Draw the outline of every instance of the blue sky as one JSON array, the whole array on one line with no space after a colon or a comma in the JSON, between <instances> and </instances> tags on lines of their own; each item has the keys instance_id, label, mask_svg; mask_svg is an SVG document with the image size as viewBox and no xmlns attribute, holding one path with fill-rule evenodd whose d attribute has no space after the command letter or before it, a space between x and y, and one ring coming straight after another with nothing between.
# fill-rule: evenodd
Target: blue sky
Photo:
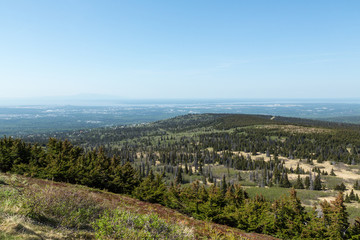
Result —
<instances>
[{"instance_id":1,"label":"blue sky","mask_svg":"<svg viewBox=\"0 0 360 240\"><path fill-rule=\"evenodd\" d=\"M185 1L88 1L1 0L0 5L0 99L83 95L138 99L165 98L359 98L360 88L360 1L302 0L294 1L246 0L226 1Z\"/></svg>"}]
</instances>

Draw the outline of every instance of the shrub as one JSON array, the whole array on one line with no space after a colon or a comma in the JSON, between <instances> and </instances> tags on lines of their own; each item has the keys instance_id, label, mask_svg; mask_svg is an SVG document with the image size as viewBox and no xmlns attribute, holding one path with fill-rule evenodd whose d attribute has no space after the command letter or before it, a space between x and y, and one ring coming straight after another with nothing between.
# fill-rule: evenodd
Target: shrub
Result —
<instances>
[{"instance_id":1,"label":"shrub","mask_svg":"<svg viewBox=\"0 0 360 240\"><path fill-rule=\"evenodd\" d=\"M81 229L90 228L92 223L104 210L97 202L88 195L74 190L48 187L42 188L32 186L25 192L24 207L25 214L30 217L41 222L46 222L58 226Z\"/></svg>"},{"instance_id":2,"label":"shrub","mask_svg":"<svg viewBox=\"0 0 360 240\"><path fill-rule=\"evenodd\" d=\"M161 219L155 214L147 215L135 214L125 211L115 210L113 211L107 211L98 219L93 224L97 240L98 239L169 239L167 240L175 239L193 239L194 237L191 229L167 223L167 222Z\"/></svg>"}]
</instances>

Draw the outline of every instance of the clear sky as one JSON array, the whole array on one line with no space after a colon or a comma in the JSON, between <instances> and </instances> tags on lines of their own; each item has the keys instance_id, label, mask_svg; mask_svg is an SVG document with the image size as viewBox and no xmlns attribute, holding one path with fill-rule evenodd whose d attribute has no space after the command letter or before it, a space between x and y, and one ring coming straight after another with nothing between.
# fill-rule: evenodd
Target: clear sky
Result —
<instances>
[{"instance_id":1,"label":"clear sky","mask_svg":"<svg viewBox=\"0 0 360 240\"><path fill-rule=\"evenodd\" d=\"M88 95L110 96L120 98L353 98L360 97L360 0L339 1L323 0L267 0L261 1L253 0L217 1L208 0L150 1L63 0L59 1L39 0L0 0L0 99L55 96Z\"/></svg>"}]
</instances>

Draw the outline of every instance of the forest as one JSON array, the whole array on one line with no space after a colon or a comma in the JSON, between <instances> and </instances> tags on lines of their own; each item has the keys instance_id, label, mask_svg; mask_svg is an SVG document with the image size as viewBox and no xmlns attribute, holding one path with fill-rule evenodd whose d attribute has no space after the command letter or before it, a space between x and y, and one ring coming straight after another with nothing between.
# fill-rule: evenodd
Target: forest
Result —
<instances>
[{"instance_id":1,"label":"forest","mask_svg":"<svg viewBox=\"0 0 360 240\"><path fill-rule=\"evenodd\" d=\"M260 115L220 114L192 114L147 124L63 132L54 134L30 135L21 139L3 137L0 141L0 171L38 178L83 185L90 187L107 190L114 193L125 194L146 202L158 203L198 219L207 220L237 228L250 232L262 233L284 239L360 239L360 218L350 216L348 206L356 209L359 199L358 193L359 187L357 179L341 179L340 175L349 169L358 175L360 159L360 126L352 124L343 124L311 120ZM312 199L299 200L303 195L317 195ZM317 196L332 197L332 200L321 200ZM280 196L264 196L270 193L279 192Z\"/></svg>"}]
</instances>

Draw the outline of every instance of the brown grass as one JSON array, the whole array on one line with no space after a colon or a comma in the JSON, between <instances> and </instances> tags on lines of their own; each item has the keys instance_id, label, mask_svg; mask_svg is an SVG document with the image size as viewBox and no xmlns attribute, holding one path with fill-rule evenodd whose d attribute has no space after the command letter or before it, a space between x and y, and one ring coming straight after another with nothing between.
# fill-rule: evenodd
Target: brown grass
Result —
<instances>
[{"instance_id":1,"label":"brown grass","mask_svg":"<svg viewBox=\"0 0 360 240\"><path fill-rule=\"evenodd\" d=\"M304 133L308 134L313 133L329 133L333 131L334 130L321 128L309 127L300 126L290 125L261 125L263 126L258 126L255 128L264 129L274 129L291 133Z\"/></svg>"}]
</instances>

